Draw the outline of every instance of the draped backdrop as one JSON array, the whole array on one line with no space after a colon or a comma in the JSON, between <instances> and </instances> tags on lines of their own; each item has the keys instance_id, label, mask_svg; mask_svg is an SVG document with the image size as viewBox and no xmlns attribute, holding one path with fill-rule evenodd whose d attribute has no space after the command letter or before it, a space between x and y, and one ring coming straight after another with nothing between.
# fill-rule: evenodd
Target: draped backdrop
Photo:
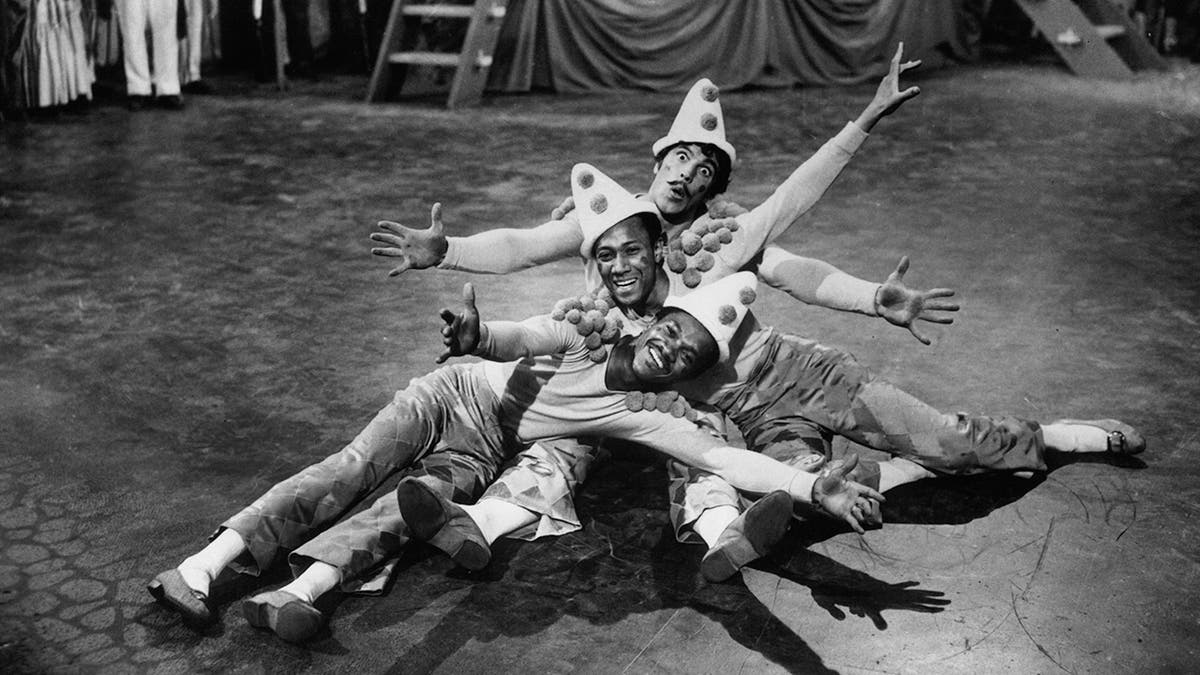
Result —
<instances>
[{"instance_id":1,"label":"draped backdrop","mask_svg":"<svg viewBox=\"0 0 1200 675\"><path fill-rule=\"evenodd\" d=\"M633 89L685 90L698 78L707 76L723 87L849 84L872 79L883 73L898 41L904 41L906 58L921 58L928 67L974 58L989 0L579 0L511 0L488 85L490 90L515 92L546 88L561 92Z\"/></svg>"}]
</instances>

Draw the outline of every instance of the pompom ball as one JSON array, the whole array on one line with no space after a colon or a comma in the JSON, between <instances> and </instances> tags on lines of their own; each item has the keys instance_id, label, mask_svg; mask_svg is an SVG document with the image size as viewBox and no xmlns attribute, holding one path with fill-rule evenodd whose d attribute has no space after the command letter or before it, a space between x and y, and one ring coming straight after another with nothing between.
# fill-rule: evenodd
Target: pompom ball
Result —
<instances>
[{"instance_id":1,"label":"pompom ball","mask_svg":"<svg viewBox=\"0 0 1200 675\"><path fill-rule=\"evenodd\" d=\"M730 305L722 305L718 310L718 319L722 325L730 325L737 319L737 311Z\"/></svg>"},{"instance_id":2,"label":"pompom ball","mask_svg":"<svg viewBox=\"0 0 1200 675\"><path fill-rule=\"evenodd\" d=\"M682 273L687 266L687 258L682 250L673 250L668 253L666 257L666 263L669 270L675 273Z\"/></svg>"}]
</instances>

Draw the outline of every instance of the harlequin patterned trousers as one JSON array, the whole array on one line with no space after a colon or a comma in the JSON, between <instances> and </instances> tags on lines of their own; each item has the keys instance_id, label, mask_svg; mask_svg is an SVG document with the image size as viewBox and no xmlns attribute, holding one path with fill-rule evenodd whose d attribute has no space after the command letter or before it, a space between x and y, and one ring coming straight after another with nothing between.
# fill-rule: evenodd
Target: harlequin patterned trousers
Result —
<instances>
[{"instance_id":1,"label":"harlequin patterned trousers","mask_svg":"<svg viewBox=\"0 0 1200 675\"><path fill-rule=\"evenodd\" d=\"M497 474L504 457L500 429L496 416L498 401L479 369L470 365L454 365L413 380L345 448L270 488L263 496L221 525L239 533L248 546L248 559L238 560L240 570L255 573L272 565L281 551L294 551L289 560L297 572L316 559L339 568L348 588L366 571L397 552L409 538L394 495L390 490L368 504L366 499L388 479L402 472L411 472L440 493L456 502L472 503Z\"/></svg>"}]
</instances>

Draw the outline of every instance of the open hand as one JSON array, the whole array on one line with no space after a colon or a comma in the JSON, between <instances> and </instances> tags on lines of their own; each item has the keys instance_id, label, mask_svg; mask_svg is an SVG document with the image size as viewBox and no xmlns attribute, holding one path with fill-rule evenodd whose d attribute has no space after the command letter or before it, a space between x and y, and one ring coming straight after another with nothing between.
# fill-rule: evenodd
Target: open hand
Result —
<instances>
[{"instance_id":1,"label":"open hand","mask_svg":"<svg viewBox=\"0 0 1200 675\"><path fill-rule=\"evenodd\" d=\"M865 533L864 524L871 524L874 519L878 517L878 502L885 501L884 496L875 490L845 478L857 466L858 458L856 454L849 454L844 459L834 460L823 470L813 486L812 503L824 513L832 518L845 521L859 534Z\"/></svg>"},{"instance_id":2,"label":"open hand","mask_svg":"<svg viewBox=\"0 0 1200 675\"><path fill-rule=\"evenodd\" d=\"M439 313L445 324L441 330L445 349L435 362L441 364L451 357L471 354L478 347L480 335L480 319L475 303L475 294L472 284L468 282L464 284L462 297L464 308L461 314L457 314L444 307Z\"/></svg>"},{"instance_id":3,"label":"open hand","mask_svg":"<svg viewBox=\"0 0 1200 675\"><path fill-rule=\"evenodd\" d=\"M956 291L946 288L937 288L926 291L911 289L903 283L903 277L909 266L909 258L903 255L896 269L887 278L876 293L875 308L878 314L892 324L907 328L913 336L925 345L931 344L930 339L918 331L914 324L916 320L942 324L953 324L953 318L939 314L933 314L929 312L955 312L959 310L959 305L942 299L954 296Z\"/></svg>"},{"instance_id":4,"label":"open hand","mask_svg":"<svg viewBox=\"0 0 1200 675\"><path fill-rule=\"evenodd\" d=\"M431 210L431 226L424 230L413 229L391 221L380 221L377 226L388 232L375 232L370 235L370 239L388 245L370 249L374 255L401 258L400 263L389 272L389 276L396 276L409 269L424 269L436 266L443 260L448 246L441 217L442 208L440 203L435 203Z\"/></svg>"},{"instance_id":5,"label":"open hand","mask_svg":"<svg viewBox=\"0 0 1200 675\"><path fill-rule=\"evenodd\" d=\"M904 103L920 94L920 88L916 86L910 87L902 91L899 89L900 74L919 66L922 61L916 60L901 63L904 42L900 42L891 61L888 72L879 84L874 98L864 111L858 122L863 131L870 132L872 127L882 118L893 113Z\"/></svg>"}]
</instances>

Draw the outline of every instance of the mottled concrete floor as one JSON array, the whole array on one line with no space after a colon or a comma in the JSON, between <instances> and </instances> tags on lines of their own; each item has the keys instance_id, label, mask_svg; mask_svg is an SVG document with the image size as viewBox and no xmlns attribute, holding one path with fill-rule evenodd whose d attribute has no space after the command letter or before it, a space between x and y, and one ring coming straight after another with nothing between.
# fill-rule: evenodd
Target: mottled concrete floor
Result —
<instances>
[{"instance_id":1,"label":"mottled concrete floor","mask_svg":"<svg viewBox=\"0 0 1200 675\"><path fill-rule=\"evenodd\" d=\"M130 113L113 105L45 124L5 124L0 169L0 672L712 672L1105 673L1196 672L1200 626L1196 401L1200 396L1200 280L1200 79L1194 67L1122 84L1080 82L1051 64L987 64L941 70L917 78L925 93L879 128L818 208L783 237L783 245L880 280L903 253L913 256L912 285L957 287L965 308L928 348L878 320L802 308L770 294L759 311L777 325L848 349L895 382L943 409L1009 413L1039 419L1107 414L1142 426L1152 446L1141 462L1073 462L1040 479L925 481L891 496L885 529L864 535L796 527L780 551L731 584L698 582L699 549L674 543L666 529L664 472L650 457L625 455L595 477L581 498L585 531L555 540L501 545L492 568L471 576L414 547L385 596L341 599L328 636L306 647L288 645L245 624L238 602L255 584L227 588L220 623L207 634L195 634L150 601L144 583L200 546L215 524L289 473L340 448L408 378L430 370L438 348L436 307L452 302L466 275L432 271L388 279L384 262L369 255L367 236L383 216L424 225L429 203L442 200L453 232L539 222L566 192L570 164L590 160L632 187L649 180L648 146L669 125L677 95L496 97L474 110L448 113L432 102L365 107L352 99L362 77L298 85L286 95L243 85L236 95L191 98L185 111ZM869 100L871 87L728 93L722 100L742 162L730 194L752 205ZM574 262L479 282L484 315L521 318L582 283Z\"/></svg>"}]
</instances>

